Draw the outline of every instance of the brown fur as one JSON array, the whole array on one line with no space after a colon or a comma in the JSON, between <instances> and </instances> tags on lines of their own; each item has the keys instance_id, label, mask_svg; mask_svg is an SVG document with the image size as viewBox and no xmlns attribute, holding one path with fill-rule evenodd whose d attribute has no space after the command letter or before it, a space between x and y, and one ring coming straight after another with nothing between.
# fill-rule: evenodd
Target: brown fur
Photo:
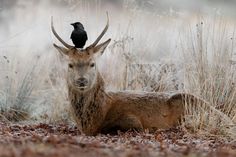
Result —
<instances>
[{"instance_id":1,"label":"brown fur","mask_svg":"<svg viewBox=\"0 0 236 157\"><path fill-rule=\"evenodd\" d=\"M69 89L69 94L74 114L76 115L75 118L78 124L81 125L82 132L88 135L94 135L98 133L111 133L118 130L125 131L130 129L134 129L139 131L143 131L145 129L153 130L160 129L166 129L177 125L183 113L184 109L184 103L182 103L182 96L180 95L176 98L167 94L163 93L152 93L114 92L105 92L102 78L99 76L98 82L92 90L85 94L81 95L78 94L74 91ZM84 99L83 103L78 103L82 100L80 99Z\"/></svg>"},{"instance_id":2,"label":"brown fur","mask_svg":"<svg viewBox=\"0 0 236 157\"><path fill-rule=\"evenodd\" d=\"M108 21L106 26L101 34L95 42L90 46L83 50L74 48L63 41L55 31L52 22L52 31L56 37L66 48L58 46L54 43L54 47L68 58L68 68L67 79L69 94L69 98L74 118L82 132L87 135L94 135L98 133L108 133L119 130L125 131L131 129L141 131L145 129L153 130L160 129L166 129L177 125L184 112L184 104L183 100L187 94L176 94L172 96L164 93L140 92L130 92L126 91L120 92L106 92L104 86L104 81L102 78L95 65L97 57L103 54L103 53L110 41L110 39L98 45L97 44L108 28ZM83 79L87 81L82 85L78 82Z\"/></svg>"},{"instance_id":3,"label":"brown fur","mask_svg":"<svg viewBox=\"0 0 236 157\"><path fill-rule=\"evenodd\" d=\"M79 91L71 81L72 77L75 76L73 71L67 73L73 73L67 75L69 94L69 99L71 103L72 111L75 119L81 131L82 132L87 135L94 135L98 133L110 133L118 130L125 131L132 129L140 131L147 129L153 131L157 129L166 129L177 125L184 112L184 104L183 100L186 94L176 94L172 96L165 93L143 92L132 92L128 91L116 92L105 92L104 81L100 74L97 70L93 70L92 74L88 75L88 77L94 77L94 83L91 83L91 87L84 91ZM65 50L61 47L55 46L60 52L62 52L68 56L70 64L74 64L76 73L81 69L77 65L82 63L89 67L90 63L96 61L93 54L98 53L91 49L82 51L77 49ZM102 54L105 48L103 48L103 51L98 51Z\"/></svg>"},{"instance_id":4,"label":"brown fur","mask_svg":"<svg viewBox=\"0 0 236 157\"><path fill-rule=\"evenodd\" d=\"M92 89L87 92L82 94L77 92L70 87L69 88L69 98L71 102L73 114L75 115L74 117L82 132L88 135L94 135L98 133L112 133L117 130L126 131L130 129L134 129L140 131L147 129L153 131L157 129L166 129L177 125L184 111L184 104L182 94L179 94L171 96L165 93L140 92L140 93L122 91L124 92L104 92L104 82L102 78L99 73L96 83Z\"/></svg>"}]
</instances>

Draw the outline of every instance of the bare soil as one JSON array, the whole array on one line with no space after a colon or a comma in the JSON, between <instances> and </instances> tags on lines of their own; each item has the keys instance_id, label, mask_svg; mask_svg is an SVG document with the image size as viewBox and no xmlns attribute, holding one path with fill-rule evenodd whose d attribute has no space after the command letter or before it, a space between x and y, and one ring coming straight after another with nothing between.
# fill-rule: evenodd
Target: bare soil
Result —
<instances>
[{"instance_id":1,"label":"bare soil","mask_svg":"<svg viewBox=\"0 0 236 157\"><path fill-rule=\"evenodd\" d=\"M48 124L35 124L31 125L0 123L0 156L3 157L67 157L76 157L74 156L87 157L93 156L100 157L145 157L168 156L172 156L176 157L181 156L187 156L191 157L204 156L220 157L229 156L236 156L236 141L223 139L218 137L202 137L190 134L180 128L176 128L164 131L165 130L160 130L155 133L151 134L147 132L145 133L130 132L122 133L118 133L118 135L107 135L87 136L81 135L76 127L71 125L63 124L52 125Z\"/></svg>"}]
</instances>

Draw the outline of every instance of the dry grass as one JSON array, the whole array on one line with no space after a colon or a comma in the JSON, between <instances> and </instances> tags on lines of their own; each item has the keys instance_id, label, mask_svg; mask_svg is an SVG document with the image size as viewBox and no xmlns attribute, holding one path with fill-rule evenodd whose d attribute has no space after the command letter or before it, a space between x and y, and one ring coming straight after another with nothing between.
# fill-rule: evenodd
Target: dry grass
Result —
<instances>
[{"instance_id":1,"label":"dry grass","mask_svg":"<svg viewBox=\"0 0 236 157\"><path fill-rule=\"evenodd\" d=\"M107 89L112 90L142 90L160 92L158 91L173 92L184 91L198 96L210 104L211 107L200 104L195 105L191 104L187 105L187 114L184 126L190 130L198 133L219 135L233 137L235 136L236 111L235 102L235 69L234 56L235 39L233 25L222 19L207 17L203 20L193 20L193 15L186 17L163 16L132 9L131 11L124 11L120 13L111 12L111 25L108 34L113 40L106 52L99 62L100 69L107 83ZM67 90L64 75L66 69L62 59L58 55L56 58L56 51L52 47L52 38L48 39L49 29L49 12L38 9L35 14L41 18L38 22L47 27L34 28L41 35L42 43L32 41L32 36L22 37L16 37L18 40L12 40L6 43L15 43L19 40L23 40L28 44L29 53L22 55L16 53L26 51L24 47L19 50L9 48L6 54L1 53L1 88L0 98L1 116L9 120L18 120L22 113L27 113L27 117L37 121L56 122L60 121L71 122L67 97ZM64 26L68 27L68 21L72 21L78 17L70 15L80 15L82 21L88 28L90 38L88 42L92 41L106 22L102 20L94 27L94 21L98 21L97 19L104 19L103 11L96 10L99 14L95 16L92 14L89 5L82 10L77 10L74 8L54 9L56 29L64 36L70 29L66 33ZM36 44L41 58L31 54ZM16 17L16 24L21 21ZM33 19L30 15L28 22ZM10 57L13 61L7 62ZM20 66L16 63L20 61ZM12 109L14 113L12 117Z\"/></svg>"},{"instance_id":2,"label":"dry grass","mask_svg":"<svg viewBox=\"0 0 236 157\"><path fill-rule=\"evenodd\" d=\"M194 131L208 133L218 135L226 135L235 136L235 125L236 107L235 105L236 101L235 74L236 66L232 62L234 55L234 51L235 45L234 41L235 37L234 32L235 30L222 19L218 19L212 22L213 21L202 20L194 27L190 28L188 40L190 42L183 43L184 74L185 78L184 81L185 89L188 93L192 93L200 97L206 101L211 105L211 108L201 104L195 104L198 106L192 108L187 106L188 114L187 121L193 129Z\"/></svg>"}]
</instances>

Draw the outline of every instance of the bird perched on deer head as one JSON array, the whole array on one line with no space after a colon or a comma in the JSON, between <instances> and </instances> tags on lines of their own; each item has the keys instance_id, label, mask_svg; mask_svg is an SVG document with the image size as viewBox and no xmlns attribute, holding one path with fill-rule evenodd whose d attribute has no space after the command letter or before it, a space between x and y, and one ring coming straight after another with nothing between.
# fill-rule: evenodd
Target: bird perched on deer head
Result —
<instances>
[{"instance_id":1,"label":"bird perched on deer head","mask_svg":"<svg viewBox=\"0 0 236 157\"><path fill-rule=\"evenodd\" d=\"M74 28L74 29L71 34L71 37L72 41L76 48L83 48L88 38L87 35L86 31L85 31L83 26L80 22L76 22L71 24Z\"/></svg>"}]
</instances>

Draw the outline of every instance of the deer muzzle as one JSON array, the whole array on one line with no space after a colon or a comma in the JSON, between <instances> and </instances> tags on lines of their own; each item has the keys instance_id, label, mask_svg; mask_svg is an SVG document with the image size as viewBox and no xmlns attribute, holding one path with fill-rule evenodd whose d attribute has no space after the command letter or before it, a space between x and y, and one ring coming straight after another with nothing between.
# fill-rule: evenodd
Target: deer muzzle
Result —
<instances>
[{"instance_id":1,"label":"deer muzzle","mask_svg":"<svg viewBox=\"0 0 236 157\"><path fill-rule=\"evenodd\" d=\"M80 88L86 88L88 85L88 80L86 78L82 77L78 79L75 81L75 84Z\"/></svg>"}]
</instances>

